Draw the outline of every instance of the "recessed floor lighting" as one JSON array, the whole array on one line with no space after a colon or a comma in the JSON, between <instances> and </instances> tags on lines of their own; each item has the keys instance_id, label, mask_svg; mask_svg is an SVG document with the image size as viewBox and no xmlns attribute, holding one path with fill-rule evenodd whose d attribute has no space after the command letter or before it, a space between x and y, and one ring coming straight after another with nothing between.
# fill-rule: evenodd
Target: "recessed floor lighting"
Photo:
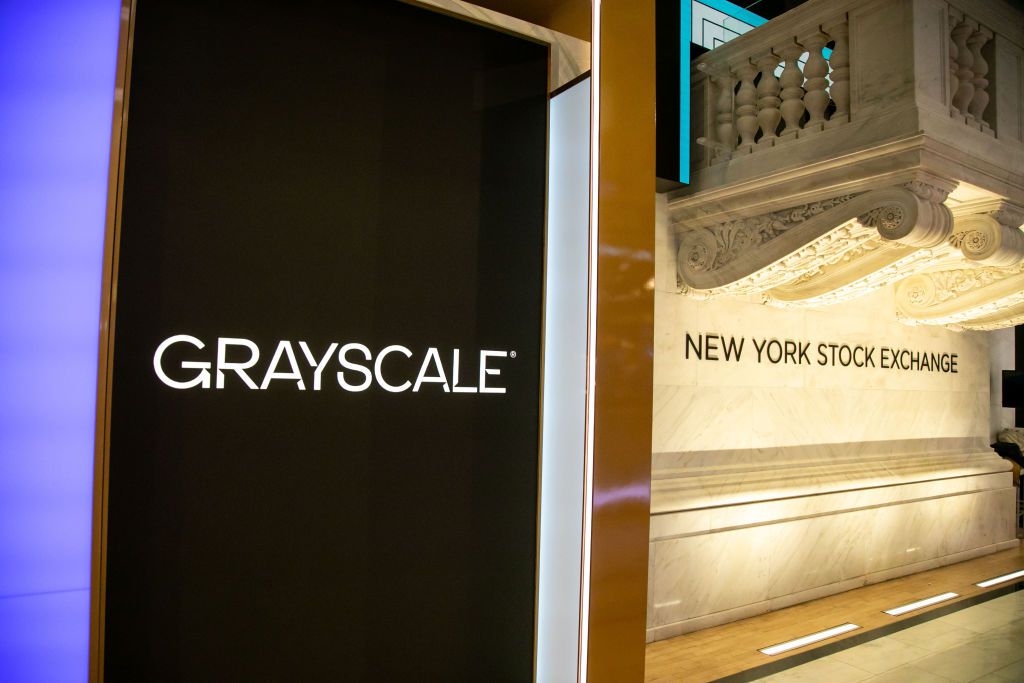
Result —
<instances>
[{"instance_id":1,"label":"recessed floor lighting","mask_svg":"<svg viewBox=\"0 0 1024 683\"><path fill-rule=\"evenodd\" d=\"M997 577L986 580L976 584L975 585L979 587L985 588L1010 580L1024 577L1024 570L1020 570L1015 572Z\"/></svg>"},{"instance_id":2,"label":"recessed floor lighting","mask_svg":"<svg viewBox=\"0 0 1024 683\"><path fill-rule=\"evenodd\" d=\"M886 613L893 616L896 616L941 602L957 597L960 595L952 591L938 595L934 596L884 611Z\"/></svg>"},{"instance_id":3,"label":"recessed floor lighting","mask_svg":"<svg viewBox=\"0 0 1024 683\"><path fill-rule=\"evenodd\" d=\"M817 642L860 628L858 625L851 623L847 623L811 634L789 641L758 650L767 655L775 655L810 644Z\"/></svg>"}]
</instances>

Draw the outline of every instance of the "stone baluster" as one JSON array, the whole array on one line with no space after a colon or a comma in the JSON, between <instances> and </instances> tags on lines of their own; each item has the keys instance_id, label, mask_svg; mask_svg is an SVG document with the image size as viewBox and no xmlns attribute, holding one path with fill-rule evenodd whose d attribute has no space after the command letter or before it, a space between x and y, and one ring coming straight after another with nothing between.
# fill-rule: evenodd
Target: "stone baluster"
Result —
<instances>
[{"instance_id":1,"label":"stone baluster","mask_svg":"<svg viewBox=\"0 0 1024 683\"><path fill-rule=\"evenodd\" d=\"M846 17L844 15L840 20L822 27L835 43L829 62L831 68L829 93L835 105L835 109L828 122L829 127L840 125L850 120L850 70L848 34L849 29Z\"/></svg>"},{"instance_id":2,"label":"stone baluster","mask_svg":"<svg viewBox=\"0 0 1024 683\"><path fill-rule=\"evenodd\" d=\"M736 79L730 73L726 72L714 77L713 81L717 87L718 91L716 103L716 126L717 140L722 147L716 157L721 156L729 157L736 146L737 132L734 123L734 104L733 99Z\"/></svg>"},{"instance_id":3,"label":"stone baluster","mask_svg":"<svg viewBox=\"0 0 1024 683\"><path fill-rule=\"evenodd\" d=\"M775 73L780 61L779 55L769 51L757 59L757 66L760 72L760 79L757 86L758 104L758 112L757 116L762 135L758 143L761 147L769 147L773 145L777 137L776 130L781 118L780 103L780 85Z\"/></svg>"},{"instance_id":4,"label":"stone baluster","mask_svg":"<svg viewBox=\"0 0 1024 683\"><path fill-rule=\"evenodd\" d=\"M740 81L740 86L735 96L736 109L735 114L735 123L741 139L736 151L740 154L745 154L753 151L758 128L757 109L757 91L754 84L754 80L758 72L756 66L747 61L737 65L734 70Z\"/></svg>"},{"instance_id":5,"label":"stone baluster","mask_svg":"<svg viewBox=\"0 0 1024 683\"><path fill-rule=\"evenodd\" d=\"M983 27L972 33L967 42L972 54L973 64L972 68L973 76L974 93L968 107L968 112L982 131L990 133L992 132L988 124L983 119L984 113L989 103L990 97L987 91L989 83L986 77L989 70L989 65L982 55L981 50L993 37L993 33Z\"/></svg>"},{"instance_id":6,"label":"stone baluster","mask_svg":"<svg viewBox=\"0 0 1024 683\"><path fill-rule=\"evenodd\" d=\"M953 105L956 110L969 121L973 120L968 108L974 93L973 56L966 42L974 30L964 17L954 28L951 34L957 49L957 71L958 87L953 98Z\"/></svg>"},{"instance_id":7,"label":"stone baluster","mask_svg":"<svg viewBox=\"0 0 1024 683\"><path fill-rule=\"evenodd\" d=\"M803 85L804 77L798 61L804 50L800 44L794 40L777 49L785 64L780 81L782 87L781 94L781 113L786 125L780 137L781 140L792 139L797 136L800 126L800 120L805 110L803 100L804 94Z\"/></svg>"},{"instance_id":8,"label":"stone baluster","mask_svg":"<svg viewBox=\"0 0 1024 683\"><path fill-rule=\"evenodd\" d=\"M804 131L819 131L824 128L825 120L824 113L828 105L830 98L826 91L827 85L828 64L822 54L822 49L828 41L828 36L819 31L799 40L809 55L804 68L804 74L806 78L804 104L810 116L809 120L804 126Z\"/></svg>"}]
</instances>

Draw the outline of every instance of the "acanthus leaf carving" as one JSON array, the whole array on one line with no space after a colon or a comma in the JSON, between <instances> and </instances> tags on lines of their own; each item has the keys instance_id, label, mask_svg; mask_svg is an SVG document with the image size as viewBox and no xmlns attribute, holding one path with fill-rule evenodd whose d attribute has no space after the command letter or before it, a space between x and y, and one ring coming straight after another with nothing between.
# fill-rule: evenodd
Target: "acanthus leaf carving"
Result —
<instances>
[{"instance_id":1,"label":"acanthus leaf carving","mask_svg":"<svg viewBox=\"0 0 1024 683\"><path fill-rule=\"evenodd\" d=\"M695 271L707 271L720 269L741 255L775 238L811 217L816 216L856 196L849 194L817 202L805 204L789 209L755 217L728 221L709 228L693 231L682 238L682 244L687 248L685 258L681 253L680 262L684 259ZM708 232L715 238L713 247L706 236Z\"/></svg>"},{"instance_id":2,"label":"acanthus leaf carving","mask_svg":"<svg viewBox=\"0 0 1024 683\"><path fill-rule=\"evenodd\" d=\"M989 236L984 232L977 230L964 230L966 231L956 232L950 237L950 244L955 247L969 253L975 253L982 252L988 247L990 240Z\"/></svg>"},{"instance_id":3,"label":"acanthus leaf carving","mask_svg":"<svg viewBox=\"0 0 1024 683\"><path fill-rule=\"evenodd\" d=\"M986 265L1003 267L1011 266L1024 260L1024 232L1014 224L1019 216L1015 216L1012 211L1004 208L985 214L973 214L961 215L956 218L954 230L949 239L950 244L961 251L966 259Z\"/></svg>"},{"instance_id":4,"label":"acanthus leaf carving","mask_svg":"<svg viewBox=\"0 0 1024 683\"><path fill-rule=\"evenodd\" d=\"M1024 264L1008 268L988 267L961 268L918 274L901 281L897 286L897 296L911 305L914 309L925 309L943 304L969 292L983 288L1024 272Z\"/></svg>"},{"instance_id":5,"label":"acanthus leaf carving","mask_svg":"<svg viewBox=\"0 0 1024 683\"><path fill-rule=\"evenodd\" d=\"M819 294L792 300L780 298L781 290L765 293L765 302L780 307L829 306L863 296L892 283L907 273L915 272L927 267L934 257L934 251L929 249L914 250L883 267L871 271L852 281Z\"/></svg>"},{"instance_id":6,"label":"acanthus leaf carving","mask_svg":"<svg viewBox=\"0 0 1024 683\"><path fill-rule=\"evenodd\" d=\"M903 223L905 219L905 215L901 207L897 205L891 205L874 208L859 218L860 222L865 225L874 228L884 235L892 232L898 229Z\"/></svg>"},{"instance_id":7,"label":"acanthus leaf carving","mask_svg":"<svg viewBox=\"0 0 1024 683\"><path fill-rule=\"evenodd\" d=\"M904 187L922 199L929 202L939 204L945 202L951 190L920 180L914 180L905 184Z\"/></svg>"},{"instance_id":8,"label":"acanthus leaf carving","mask_svg":"<svg viewBox=\"0 0 1024 683\"><path fill-rule=\"evenodd\" d=\"M960 325L951 324L944 327L957 330L966 329L980 331L988 331L1014 327L1024 324L1024 314L1014 316L1007 318L982 322L967 322Z\"/></svg>"},{"instance_id":9,"label":"acanthus leaf carving","mask_svg":"<svg viewBox=\"0 0 1024 683\"><path fill-rule=\"evenodd\" d=\"M809 282L822 275L826 268L842 263L848 263L856 261L869 253L879 249L881 245L877 238L873 238L858 242L857 246L847 250L835 249L830 253L820 254L820 263L814 268L808 271L798 278L794 279L790 284L795 285L801 285Z\"/></svg>"},{"instance_id":10,"label":"acanthus leaf carving","mask_svg":"<svg viewBox=\"0 0 1024 683\"><path fill-rule=\"evenodd\" d=\"M945 197L946 190L916 181L905 186L839 196L757 216L735 219L707 227L684 230L681 235L677 261L679 277L693 290L712 290L717 294L753 294L814 277L827 267L845 259L849 262L858 259L887 241L901 247L932 248L945 241L952 229L952 216L946 206L929 201Z\"/></svg>"},{"instance_id":11,"label":"acanthus leaf carving","mask_svg":"<svg viewBox=\"0 0 1024 683\"><path fill-rule=\"evenodd\" d=\"M1015 228L1019 229L1024 227L1024 212L1006 205L1001 206L1001 207L990 212L990 214L994 219L1007 228Z\"/></svg>"}]
</instances>

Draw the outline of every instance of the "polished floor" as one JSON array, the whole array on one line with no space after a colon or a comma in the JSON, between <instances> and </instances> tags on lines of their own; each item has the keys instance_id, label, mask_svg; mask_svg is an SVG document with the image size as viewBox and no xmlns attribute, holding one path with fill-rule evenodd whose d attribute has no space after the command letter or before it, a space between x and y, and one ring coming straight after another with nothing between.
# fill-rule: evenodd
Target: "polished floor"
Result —
<instances>
[{"instance_id":1,"label":"polished floor","mask_svg":"<svg viewBox=\"0 0 1024 683\"><path fill-rule=\"evenodd\" d=\"M1002 681L998 676L1020 683L1024 678L1011 667L1023 665L1016 657L1024 658L1024 600L1019 592L993 598L1011 589L1012 582L982 589L973 584L1024 568L1024 549L1017 548L846 592L744 620L650 644L647 648L647 683L705 683L709 681L820 681L830 683L848 681ZM759 649L849 622L862 627L846 634L771 657L761 653ZM957 598L895 617L885 614L884 610L949 591L960 594Z\"/></svg>"},{"instance_id":2,"label":"polished floor","mask_svg":"<svg viewBox=\"0 0 1024 683\"><path fill-rule=\"evenodd\" d=\"M1024 591L1018 591L932 620L757 680L774 683L820 682L839 683L856 683L864 681L872 683L1021 683L1024 679Z\"/></svg>"}]
</instances>

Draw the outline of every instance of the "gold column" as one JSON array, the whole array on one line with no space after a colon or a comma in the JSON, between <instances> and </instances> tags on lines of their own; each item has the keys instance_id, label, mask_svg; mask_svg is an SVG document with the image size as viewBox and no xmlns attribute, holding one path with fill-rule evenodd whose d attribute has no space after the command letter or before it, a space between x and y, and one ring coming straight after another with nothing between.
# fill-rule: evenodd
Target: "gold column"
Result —
<instances>
[{"instance_id":1,"label":"gold column","mask_svg":"<svg viewBox=\"0 0 1024 683\"><path fill-rule=\"evenodd\" d=\"M650 487L652 398L655 157L655 0L603 0L594 4L599 35L595 35L599 103L597 209L597 225L599 244L595 374L591 585L589 617L588 680L593 683L643 681L644 664Z\"/></svg>"}]
</instances>

